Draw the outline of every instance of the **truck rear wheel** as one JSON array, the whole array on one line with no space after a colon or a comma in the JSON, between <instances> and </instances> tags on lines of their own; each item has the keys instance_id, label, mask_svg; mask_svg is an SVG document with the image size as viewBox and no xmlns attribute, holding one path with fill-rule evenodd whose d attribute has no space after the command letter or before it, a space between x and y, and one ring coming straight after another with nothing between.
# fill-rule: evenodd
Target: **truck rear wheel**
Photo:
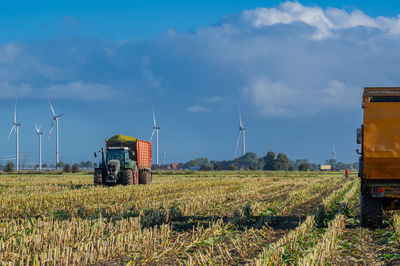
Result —
<instances>
[{"instance_id":1,"label":"truck rear wheel","mask_svg":"<svg viewBox=\"0 0 400 266\"><path fill-rule=\"evenodd\" d=\"M102 176L103 172L101 168L96 168L94 172L94 184L97 185L101 185L102 183Z\"/></svg>"},{"instance_id":2,"label":"truck rear wheel","mask_svg":"<svg viewBox=\"0 0 400 266\"><path fill-rule=\"evenodd\" d=\"M152 176L151 172L146 171L142 171L144 172L141 172L140 177L140 184L151 184L152 180Z\"/></svg>"},{"instance_id":3,"label":"truck rear wheel","mask_svg":"<svg viewBox=\"0 0 400 266\"><path fill-rule=\"evenodd\" d=\"M382 225L383 215L383 204L382 200L371 197L368 193L364 192L361 192L360 215L360 222L362 227L376 228L381 226Z\"/></svg>"},{"instance_id":4,"label":"truck rear wheel","mask_svg":"<svg viewBox=\"0 0 400 266\"><path fill-rule=\"evenodd\" d=\"M133 172L132 169L123 169L121 173L121 184L126 185L130 185L134 184Z\"/></svg>"}]
</instances>

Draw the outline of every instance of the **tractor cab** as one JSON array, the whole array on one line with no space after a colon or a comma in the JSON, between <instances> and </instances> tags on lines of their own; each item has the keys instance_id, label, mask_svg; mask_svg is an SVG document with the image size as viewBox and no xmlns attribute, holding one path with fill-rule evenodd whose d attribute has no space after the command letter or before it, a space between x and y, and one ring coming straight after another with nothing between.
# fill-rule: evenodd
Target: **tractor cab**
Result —
<instances>
[{"instance_id":1,"label":"tractor cab","mask_svg":"<svg viewBox=\"0 0 400 266\"><path fill-rule=\"evenodd\" d=\"M117 160L119 161L121 165L125 165L127 162L129 165L130 160L129 153L129 148L125 147L120 147L122 148L116 147L111 147L106 149L106 162L108 162L112 160Z\"/></svg>"}]
</instances>

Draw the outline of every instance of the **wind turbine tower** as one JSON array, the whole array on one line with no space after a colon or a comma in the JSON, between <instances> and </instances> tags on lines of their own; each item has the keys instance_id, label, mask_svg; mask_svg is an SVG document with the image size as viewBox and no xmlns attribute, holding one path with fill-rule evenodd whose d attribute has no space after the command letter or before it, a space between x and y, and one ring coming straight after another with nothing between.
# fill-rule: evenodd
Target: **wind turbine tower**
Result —
<instances>
[{"instance_id":1,"label":"wind turbine tower","mask_svg":"<svg viewBox=\"0 0 400 266\"><path fill-rule=\"evenodd\" d=\"M50 99L48 100L49 104L52 114L53 118L51 126L48 137L50 138L54 125L55 123L56 125L56 169L58 168L59 160L59 131L58 124L59 118L64 114L58 115L56 115L51 103Z\"/></svg>"},{"instance_id":2,"label":"wind turbine tower","mask_svg":"<svg viewBox=\"0 0 400 266\"><path fill-rule=\"evenodd\" d=\"M154 133L156 133L156 164L159 165L159 135L160 127L156 122L154 106L153 107L153 130L151 135L150 142L152 141L152 136L153 138Z\"/></svg>"},{"instance_id":3,"label":"wind turbine tower","mask_svg":"<svg viewBox=\"0 0 400 266\"><path fill-rule=\"evenodd\" d=\"M239 133L237 141L235 156L235 158L237 158L238 148L239 143L240 139L240 135L242 134L242 155L245 155L246 152L245 151L246 146L245 145L245 132L246 128L244 126L241 116L240 107L239 109Z\"/></svg>"},{"instance_id":4,"label":"wind turbine tower","mask_svg":"<svg viewBox=\"0 0 400 266\"><path fill-rule=\"evenodd\" d=\"M332 154L333 160L337 161L336 160L336 155L335 146L333 146Z\"/></svg>"},{"instance_id":5,"label":"wind turbine tower","mask_svg":"<svg viewBox=\"0 0 400 266\"><path fill-rule=\"evenodd\" d=\"M13 130L15 130L16 138L16 169L18 172L19 168L19 128L22 124L19 122L17 122L17 114L16 116L17 110L17 101L15 102L14 117L14 121L12 125L12 127L9 134L8 138L10 138L11 134L12 134Z\"/></svg>"},{"instance_id":6,"label":"wind turbine tower","mask_svg":"<svg viewBox=\"0 0 400 266\"><path fill-rule=\"evenodd\" d=\"M36 132L39 137L39 169L41 172L42 168L42 137L43 133L40 129L42 124L39 125L39 128L35 123L35 126Z\"/></svg>"}]
</instances>

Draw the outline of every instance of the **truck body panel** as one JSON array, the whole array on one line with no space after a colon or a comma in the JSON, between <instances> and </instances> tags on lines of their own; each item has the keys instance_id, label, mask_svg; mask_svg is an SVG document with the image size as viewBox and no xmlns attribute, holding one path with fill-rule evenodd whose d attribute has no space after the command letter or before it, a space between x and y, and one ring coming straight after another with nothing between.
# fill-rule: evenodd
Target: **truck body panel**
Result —
<instances>
[{"instance_id":1,"label":"truck body panel","mask_svg":"<svg viewBox=\"0 0 400 266\"><path fill-rule=\"evenodd\" d=\"M137 140L136 144L137 154L137 164L139 169L150 169L151 167L151 142L144 141L140 140Z\"/></svg>"},{"instance_id":2,"label":"truck body panel","mask_svg":"<svg viewBox=\"0 0 400 266\"><path fill-rule=\"evenodd\" d=\"M365 88L363 100L364 115L363 136L363 170L364 178L368 180L400 180L400 88Z\"/></svg>"}]
</instances>

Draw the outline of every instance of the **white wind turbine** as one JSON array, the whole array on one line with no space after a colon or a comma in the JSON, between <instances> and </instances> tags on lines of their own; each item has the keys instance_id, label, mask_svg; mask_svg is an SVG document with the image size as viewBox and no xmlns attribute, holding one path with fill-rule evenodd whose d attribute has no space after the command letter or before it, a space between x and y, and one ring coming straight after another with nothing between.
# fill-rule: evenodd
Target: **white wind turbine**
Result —
<instances>
[{"instance_id":1,"label":"white wind turbine","mask_svg":"<svg viewBox=\"0 0 400 266\"><path fill-rule=\"evenodd\" d=\"M42 137L43 133L40 129L42 124L39 125L39 128L35 123L35 126L36 132L39 137L39 170L42 170Z\"/></svg>"},{"instance_id":2,"label":"white wind turbine","mask_svg":"<svg viewBox=\"0 0 400 266\"><path fill-rule=\"evenodd\" d=\"M150 139L150 143L152 140L152 136L153 138L154 133L156 133L156 163L158 166L159 162L159 142L158 142L160 126L158 126L156 122L154 106L153 107L153 130Z\"/></svg>"},{"instance_id":3,"label":"white wind turbine","mask_svg":"<svg viewBox=\"0 0 400 266\"><path fill-rule=\"evenodd\" d=\"M17 122L17 114L16 116L17 108L17 99L15 103L14 117L14 121L12 125L12 127L9 134L8 139L9 139L11 135L13 130L15 130L16 138L16 169L18 172L19 168L19 128L22 124L19 122Z\"/></svg>"},{"instance_id":4,"label":"white wind turbine","mask_svg":"<svg viewBox=\"0 0 400 266\"><path fill-rule=\"evenodd\" d=\"M55 123L56 125L56 169L58 168L59 160L59 135L58 122L59 118L64 114L58 115L56 115L51 103L50 98L48 101L50 106L53 117L52 123L51 126L48 137L50 138L54 125Z\"/></svg>"},{"instance_id":5,"label":"white wind turbine","mask_svg":"<svg viewBox=\"0 0 400 266\"><path fill-rule=\"evenodd\" d=\"M246 128L244 126L241 116L240 107L239 109L239 133L237 141L235 156L235 158L237 158L238 148L241 132L242 134L242 155L245 155L245 132Z\"/></svg>"}]
</instances>

